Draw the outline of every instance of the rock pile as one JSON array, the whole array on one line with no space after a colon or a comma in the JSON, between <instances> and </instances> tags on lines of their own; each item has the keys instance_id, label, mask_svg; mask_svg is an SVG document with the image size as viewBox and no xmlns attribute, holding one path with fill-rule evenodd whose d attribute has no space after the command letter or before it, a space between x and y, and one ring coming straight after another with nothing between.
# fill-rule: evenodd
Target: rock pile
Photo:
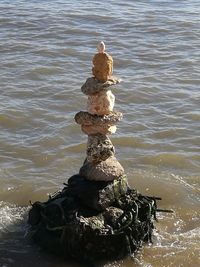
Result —
<instances>
[{"instance_id":1,"label":"rock pile","mask_svg":"<svg viewBox=\"0 0 200 267\"><path fill-rule=\"evenodd\" d=\"M72 176L62 190L54 194L44 203L38 201L33 204L29 214L28 222L30 226L29 232L33 240L43 247L55 253L61 254L67 257L72 257L80 260L93 262L99 259L115 259L122 258L134 252L141 246L143 242L150 241L153 228L152 218L156 218L157 205L156 207L156 197L151 197L143 196L133 189L129 188L123 168L115 156L115 149L109 137L108 136L116 131L116 125L122 118L122 114L113 110L115 101L115 97L110 89L111 86L119 83L119 79L112 76L113 66L113 62L112 57L105 52L105 44L101 42L98 48L98 53L94 56L92 73L94 77L88 78L85 83L81 88L82 92L88 96L87 111L80 111L75 116L75 121L81 125L81 129L88 137L86 154L86 158L77 175Z\"/></svg>"},{"instance_id":2,"label":"rock pile","mask_svg":"<svg viewBox=\"0 0 200 267\"><path fill-rule=\"evenodd\" d=\"M116 132L116 123L122 119L122 113L113 111L115 101L115 97L109 87L120 82L118 79L112 76L113 66L113 60L111 56L105 52L105 46L103 42L101 42L98 49L100 51L93 57L93 68L92 70L94 77L88 78L82 88L82 92L88 96L87 107L87 112L78 112L75 116L75 121L80 124L83 132L88 135L87 152L86 160L80 170L80 174L89 180L102 181L112 181L119 178L120 176L124 175L124 170L123 168L114 155L115 151L114 147L108 135Z\"/></svg>"}]
</instances>

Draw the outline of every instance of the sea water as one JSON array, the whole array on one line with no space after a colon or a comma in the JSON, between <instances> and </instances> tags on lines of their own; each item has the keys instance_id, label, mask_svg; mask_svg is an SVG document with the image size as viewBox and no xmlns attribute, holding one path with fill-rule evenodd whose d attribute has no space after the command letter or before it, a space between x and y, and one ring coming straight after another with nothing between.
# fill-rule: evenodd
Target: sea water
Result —
<instances>
[{"instance_id":1,"label":"sea water","mask_svg":"<svg viewBox=\"0 0 200 267\"><path fill-rule=\"evenodd\" d=\"M31 267L40 266L47 267L78 266L48 254L32 244L25 238L27 215L30 205L29 201L46 200L49 194L61 188L70 176L77 173L85 158L87 137L74 121L74 115L81 110L86 110L87 97L79 90L87 78L91 77L92 59L99 41L105 41L106 51L112 55L114 62L114 74L123 80L112 89L116 98L115 109L123 113L124 118L118 125L118 131L110 137L116 149L116 156L125 169L129 184L144 194L162 197L158 207L173 210L173 214L159 213L152 245L144 246L137 255L119 262L105 264L104 266L139 267L196 267L200 266L200 220L199 216L200 204L200 62L200 1L191 0L183 1L171 0L112 1L16 0L0 0L0 9L0 165L0 267Z\"/></svg>"}]
</instances>

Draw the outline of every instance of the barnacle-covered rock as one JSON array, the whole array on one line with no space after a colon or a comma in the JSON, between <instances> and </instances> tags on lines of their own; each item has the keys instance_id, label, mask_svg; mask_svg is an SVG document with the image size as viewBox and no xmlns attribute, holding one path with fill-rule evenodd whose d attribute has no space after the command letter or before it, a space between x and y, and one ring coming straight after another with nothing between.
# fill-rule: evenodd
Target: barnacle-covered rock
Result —
<instances>
[{"instance_id":1,"label":"barnacle-covered rock","mask_svg":"<svg viewBox=\"0 0 200 267\"><path fill-rule=\"evenodd\" d=\"M96 163L102 161L103 161L112 156L114 156L115 150L113 145L109 137L105 135L99 134L95 134L97 135L90 135L88 136L87 149L87 161Z\"/></svg>"}]
</instances>

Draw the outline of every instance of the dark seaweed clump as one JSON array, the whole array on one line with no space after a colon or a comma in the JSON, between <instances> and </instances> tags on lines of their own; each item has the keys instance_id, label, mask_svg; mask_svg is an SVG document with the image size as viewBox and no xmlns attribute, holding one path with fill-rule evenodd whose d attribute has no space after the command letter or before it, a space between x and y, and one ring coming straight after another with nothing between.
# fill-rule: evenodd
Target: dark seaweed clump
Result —
<instances>
[{"instance_id":1,"label":"dark seaweed clump","mask_svg":"<svg viewBox=\"0 0 200 267\"><path fill-rule=\"evenodd\" d=\"M156 217L157 207L156 201L160 198L144 196L129 187L126 180L126 176L123 176L119 179L112 182L105 182L89 181L79 175L74 175L68 181L62 191L57 192L53 195L45 202L35 202L30 210L28 221L30 228L29 233L32 239L41 246L51 252L68 257L77 259L82 261L111 260L120 259L135 252L141 247L144 242L152 242L152 233L154 228L153 221Z\"/></svg>"}]
</instances>

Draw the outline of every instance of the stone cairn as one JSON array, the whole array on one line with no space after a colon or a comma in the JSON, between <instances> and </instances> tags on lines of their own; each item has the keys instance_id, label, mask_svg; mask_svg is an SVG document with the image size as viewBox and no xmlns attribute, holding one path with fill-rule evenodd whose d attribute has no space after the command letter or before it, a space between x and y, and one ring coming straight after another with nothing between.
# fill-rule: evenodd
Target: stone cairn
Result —
<instances>
[{"instance_id":1,"label":"stone cairn","mask_svg":"<svg viewBox=\"0 0 200 267\"><path fill-rule=\"evenodd\" d=\"M122 113L113 111L115 98L109 87L116 84L120 81L112 76L113 66L113 61L111 56L105 52L105 46L102 41L98 47L98 52L93 59L93 77L87 79L85 83L81 88L82 92L88 96L87 112L81 111L75 115L75 121L80 124L83 132L88 135L87 150L87 156L78 174L74 175L70 177L62 190L50 195L48 200L42 203L38 201L32 204L29 214L28 220L29 228L28 235L34 241L51 252L67 257L71 257L86 263L86 267L92 264L98 260L114 260L122 258L135 252L139 249L144 242L151 242L151 237L153 229L153 219L156 219L156 212L158 211L156 201L161 198L144 196L128 186L126 176L123 168L116 158L114 146L108 136L116 131L116 123L122 119Z\"/></svg>"},{"instance_id":2,"label":"stone cairn","mask_svg":"<svg viewBox=\"0 0 200 267\"><path fill-rule=\"evenodd\" d=\"M113 60L111 56L105 52L105 46L103 42L101 42L98 47L98 52L93 59L93 66L92 70L94 77L88 78L86 82L81 88L82 92L88 96L87 108L87 112L79 111L75 117L75 121L80 124L83 132L88 135L87 152L87 157L81 169L79 174L90 180L101 181L112 181L119 178L125 173L123 168L114 155L115 151L114 147L108 135L116 132L116 123L122 119L122 113L113 111L115 101L115 97L111 91L110 86L118 83L120 81L116 78L111 76L113 69Z\"/></svg>"}]
</instances>

